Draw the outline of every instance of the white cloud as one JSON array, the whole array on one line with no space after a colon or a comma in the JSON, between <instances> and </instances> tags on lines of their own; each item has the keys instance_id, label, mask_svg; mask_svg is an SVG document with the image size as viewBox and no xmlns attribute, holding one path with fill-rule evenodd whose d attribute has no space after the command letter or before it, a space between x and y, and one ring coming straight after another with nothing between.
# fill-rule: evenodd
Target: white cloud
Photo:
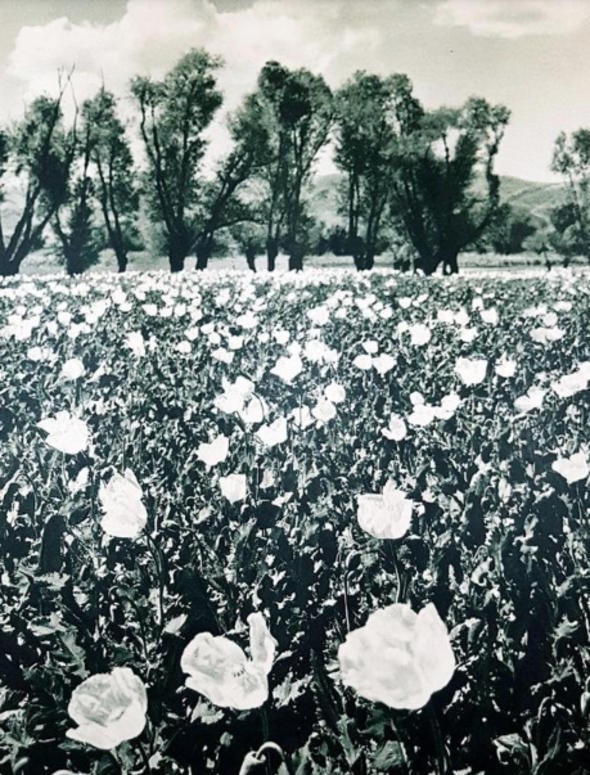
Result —
<instances>
[{"instance_id":1,"label":"white cloud","mask_svg":"<svg viewBox=\"0 0 590 775\"><path fill-rule=\"evenodd\" d=\"M218 76L229 105L235 105L244 92L254 86L257 73L267 59L276 58L289 67L305 66L339 80L361 64L368 50L382 38L372 12L357 15L344 0L330 0L320 3L309 0L257 0L249 7L230 12L219 12L211 0L128 0L126 12L120 20L104 25L86 23L73 24L63 17L45 25L22 27L10 56L8 72L22 83L24 99L29 99L42 91L55 92L58 68L69 69L74 63L76 91L81 99L100 85L103 75L107 86L117 93L124 93L132 76L138 73L161 77L189 48L202 46L224 58L225 66ZM374 10L387 6L392 10L391 0L375 0Z\"/></svg>"},{"instance_id":2,"label":"white cloud","mask_svg":"<svg viewBox=\"0 0 590 775\"><path fill-rule=\"evenodd\" d=\"M590 4L585 0L445 0L437 6L434 19L437 24L445 26L465 26L475 35L513 39L531 35L554 35L575 32L590 16Z\"/></svg>"},{"instance_id":3,"label":"white cloud","mask_svg":"<svg viewBox=\"0 0 590 775\"><path fill-rule=\"evenodd\" d=\"M103 76L108 87L120 93L125 91L131 76L138 73L160 76L187 50L205 37L204 33L214 20L215 10L206 2L198 3L198 14L191 0L171 0L165 3L155 1L147 3L142 0L129 0L125 14L119 21L104 25L87 23L73 24L65 17L56 19L46 25L21 27L9 60L8 72L23 83L25 100L45 91L55 92L58 68L68 70L75 64L75 84L77 93L83 98L100 86Z\"/></svg>"},{"instance_id":4,"label":"white cloud","mask_svg":"<svg viewBox=\"0 0 590 775\"><path fill-rule=\"evenodd\" d=\"M19 82L21 96L25 103L40 93L56 93L58 83L57 72L75 67L73 82L78 103L91 95L101 86L103 78L107 88L121 96L128 96L129 81L134 74L148 74L159 79L191 47L203 47L224 59L224 65L218 74L219 85L224 94L224 107L210 132L213 158L227 148L228 136L223 127L224 114L236 107L245 93L254 88L259 70L267 59L276 59L290 67L305 67L324 74L331 85L337 85L355 69L366 65L367 53L381 45L383 31L375 20L384 9L393 10L392 0L377 0L363 13L345 0L280 0L256 0L251 6L231 11L219 11L211 0L129 0L122 18L110 24L72 23L66 18L57 18L46 25L21 27L9 59L8 73ZM122 111L131 117L131 103L123 101ZM15 110L15 103L0 106L5 114ZM66 116L73 109L66 105Z\"/></svg>"}]
</instances>

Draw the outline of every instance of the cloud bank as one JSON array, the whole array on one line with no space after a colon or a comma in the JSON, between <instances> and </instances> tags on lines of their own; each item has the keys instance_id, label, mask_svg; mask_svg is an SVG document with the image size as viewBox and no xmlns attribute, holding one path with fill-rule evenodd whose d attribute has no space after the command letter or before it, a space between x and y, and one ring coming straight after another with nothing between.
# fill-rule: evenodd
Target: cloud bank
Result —
<instances>
[{"instance_id":1,"label":"cloud bank","mask_svg":"<svg viewBox=\"0 0 590 775\"><path fill-rule=\"evenodd\" d=\"M385 0L375 0L369 13L359 13L352 5L335 0L318 3L313 0L289 0L279 3L269 0L259 0L249 7L223 13L210 0L129 0L125 13L119 21L104 25L86 23L74 24L61 17L44 26L23 26L16 40L8 65L9 73L23 83L25 100L43 91L55 92L57 69L75 67L76 91L82 99L97 89L104 78L107 87L118 93L125 93L130 78L137 73L161 77L189 48L202 46L223 58L225 65L218 75L228 103L234 106L247 89L253 89L258 71L268 58L278 58L289 67L305 66L338 80L351 72L351 62L360 65L370 49L379 42L381 33L374 21L376 12L385 6ZM392 2L386 2L391 12Z\"/></svg>"},{"instance_id":2,"label":"cloud bank","mask_svg":"<svg viewBox=\"0 0 590 775\"><path fill-rule=\"evenodd\" d=\"M526 36L553 35L567 34L575 31L590 18L590 4L585 0L446 0L437 5L434 18L435 23L440 25L465 27L472 33L479 36L515 39Z\"/></svg>"}]
</instances>

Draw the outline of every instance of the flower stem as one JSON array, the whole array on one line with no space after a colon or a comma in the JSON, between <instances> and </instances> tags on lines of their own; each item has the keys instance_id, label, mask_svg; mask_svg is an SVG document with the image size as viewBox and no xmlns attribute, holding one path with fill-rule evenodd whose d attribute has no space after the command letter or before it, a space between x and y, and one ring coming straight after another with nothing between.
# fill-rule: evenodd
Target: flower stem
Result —
<instances>
[{"instance_id":1,"label":"flower stem","mask_svg":"<svg viewBox=\"0 0 590 775\"><path fill-rule=\"evenodd\" d=\"M435 746L437 762L437 771L438 775L449 775L450 770L448 769L447 762L447 756L443 737L441 727L435 712L430 704L428 707L428 713L430 725L433 735Z\"/></svg>"},{"instance_id":2,"label":"flower stem","mask_svg":"<svg viewBox=\"0 0 590 775\"><path fill-rule=\"evenodd\" d=\"M267 708L263 706L261 709L262 733L263 743L266 743L269 739L269 721Z\"/></svg>"},{"instance_id":3,"label":"flower stem","mask_svg":"<svg viewBox=\"0 0 590 775\"><path fill-rule=\"evenodd\" d=\"M400 747L400 751L402 756L403 764L405 772L409 775L410 771L409 765L403 741L398 727L392 715L391 720L391 725L394 733L396 737L398 743Z\"/></svg>"},{"instance_id":4,"label":"flower stem","mask_svg":"<svg viewBox=\"0 0 590 775\"><path fill-rule=\"evenodd\" d=\"M142 762L144 767L143 772L148 774L152 772L150 763L147 755L139 739L136 743L137 750L139 751Z\"/></svg>"}]
</instances>

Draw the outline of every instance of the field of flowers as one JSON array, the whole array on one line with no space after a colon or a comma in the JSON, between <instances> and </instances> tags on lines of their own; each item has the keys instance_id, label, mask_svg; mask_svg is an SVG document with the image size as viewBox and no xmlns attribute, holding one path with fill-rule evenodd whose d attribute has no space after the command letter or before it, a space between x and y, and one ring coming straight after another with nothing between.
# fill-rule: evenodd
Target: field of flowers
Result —
<instances>
[{"instance_id":1,"label":"field of flowers","mask_svg":"<svg viewBox=\"0 0 590 775\"><path fill-rule=\"evenodd\" d=\"M2 281L0 292L0 772L20 775L142 773L296 774L449 773L590 773L590 553L589 478L590 275L553 272L542 278L422 279L395 274L318 270L273 277L240 273L89 275L75 282L59 277Z\"/></svg>"}]
</instances>

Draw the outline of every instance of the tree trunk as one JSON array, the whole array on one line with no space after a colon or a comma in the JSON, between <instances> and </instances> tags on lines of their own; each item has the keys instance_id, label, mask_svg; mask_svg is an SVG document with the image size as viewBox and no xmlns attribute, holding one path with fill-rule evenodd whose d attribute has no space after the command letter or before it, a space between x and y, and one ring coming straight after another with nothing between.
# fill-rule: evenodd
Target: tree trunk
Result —
<instances>
[{"instance_id":1,"label":"tree trunk","mask_svg":"<svg viewBox=\"0 0 590 775\"><path fill-rule=\"evenodd\" d=\"M291 248L289 258L289 271L301 271L303 268L304 248L298 243L294 243Z\"/></svg>"},{"instance_id":2,"label":"tree trunk","mask_svg":"<svg viewBox=\"0 0 590 775\"><path fill-rule=\"evenodd\" d=\"M458 251L450 251L443 253L442 261L443 263L443 273L446 275L458 274L459 270L458 263Z\"/></svg>"},{"instance_id":3,"label":"tree trunk","mask_svg":"<svg viewBox=\"0 0 590 775\"><path fill-rule=\"evenodd\" d=\"M276 262L276 258L278 254L278 247L277 240L272 238L267 239L266 251L267 253L268 271L271 272L275 270Z\"/></svg>"},{"instance_id":4,"label":"tree trunk","mask_svg":"<svg viewBox=\"0 0 590 775\"><path fill-rule=\"evenodd\" d=\"M80 263L79 257L75 249L68 249L64 248L64 254L66 261L66 270L67 274L71 277L81 274L83 270Z\"/></svg>"},{"instance_id":5,"label":"tree trunk","mask_svg":"<svg viewBox=\"0 0 590 775\"><path fill-rule=\"evenodd\" d=\"M186 256L186 251L183 245L180 244L181 241L170 237L168 254L170 270L172 272L178 272L183 270Z\"/></svg>"},{"instance_id":6,"label":"tree trunk","mask_svg":"<svg viewBox=\"0 0 590 775\"><path fill-rule=\"evenodd\" d=\"M420 260L417 264L417 268L421 269L425 275L429 276L435 273L442 263L444 275L457 274L459 270L458 263L458 251L454 249L440 248L433 254L420 256Z\"/></svg>"},{"instance_id":7,"label":"tree trunk","mask_svg":"<svg viewBox=\"0 0 590 775\"><path fill-rule=\"evenodd\" d=\"M19 263L15 261L10 261L7 256L0 256L0 276L6 277L18 275L19 271Z\"/></svg>"},{"instance_id":8,"label":"tree trunk","mask_svg":"<svg viewBox=\"0 0 590 775\"><path fill-rule=\"evenodd\" d=\"M361 253L354 253L353 255L353 259L355 267L358 271L362 271L364 268L364 255Z\"/></svg>"},{"instance_id":9,"label":"tree trunk","mask_svg":"<svg viewBox=\"0 0 590 775\"><path fill-rule=\"evenodd\" d=\"M256 252L254 248L250 247L246 247L245 251L245 255L248 267L252 272L256 272L255 260L256 256Z\"/></svg>"},{"instance_id":10,"label":"tree trunk","mask_svg":"<svg viewBox=\"0 0 590 775\"><path fill-rule=\"evenodd\" d=\"M127 270L128 261L126 251L124 247L120 243L112 246L115 253L117 264L117 270L119 273L123 273Z\"/></svg>"},{"instance_id":11,"label":"tree trunk","mask_svg":"<svg viewBox=\"0 0 590 775\"><path fill-rule=\"evenodd\" d=\"M196 247L196 270L202 270L206 269L208 265L208 261L210 257L212 252L212 247L208 240L207 242L203 243L198 243Z\"/></svg>"}]
</instances>

